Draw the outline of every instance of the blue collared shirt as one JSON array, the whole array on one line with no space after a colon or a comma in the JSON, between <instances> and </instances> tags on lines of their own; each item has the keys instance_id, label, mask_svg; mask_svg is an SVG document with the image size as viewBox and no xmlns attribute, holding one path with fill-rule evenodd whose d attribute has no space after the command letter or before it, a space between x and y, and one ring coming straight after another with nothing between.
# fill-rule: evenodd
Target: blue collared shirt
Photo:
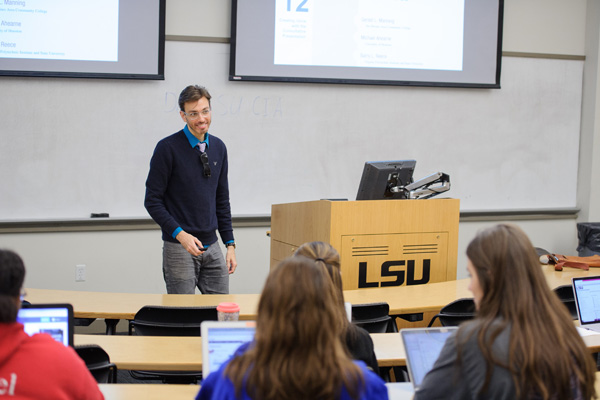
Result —
<instances>
[{"instance_id":1,"label":"blue collared shirt","mask_svg":"<svg viewBox=\"0 0 600 400\"><path fill-rule=\"evenodd\" d=\"M191 147L196 147L201 141L197 138L191 133L187 124L186 124L183 130L187 138L190 143ZM205 139L202 142L206 143L206 146L208 149L209 145L209 134L208 131L205 135Z\"/></svg>"}]
</instances>

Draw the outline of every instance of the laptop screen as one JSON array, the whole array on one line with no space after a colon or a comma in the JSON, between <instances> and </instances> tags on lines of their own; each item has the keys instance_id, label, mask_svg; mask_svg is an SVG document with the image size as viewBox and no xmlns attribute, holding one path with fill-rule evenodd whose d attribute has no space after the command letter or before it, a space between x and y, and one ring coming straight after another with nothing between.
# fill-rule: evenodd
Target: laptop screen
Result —
<instances>
[{"instance_id":1,"label":"laptop screen","mask_svg":"<svg viewBox=\"0 0 600 400\"><path fill-rule=\"evenodd\" d=\"M458 327L435 327L433 328L422 328L402 329L400 332L405 351L407 367L411 381L416 390L421 384L426 374L431 370L441 351L447 339Z\"/></svg>"},{"instance_id":2,"label":"laptop screen","mask_svg":"<svg viewBox=\"0 0 600 400\"><path fill-rule=\"evenodd\" d=\"M48 334L58 341L68 346L73 346L73 310L71 304L34 304L25 306L19 310L17 318L18 322L24 325L24 330L29 336L39 333L44 333Z\"/></svg>"},{"instance_id":3,"label":"laptop screen","mask_svg":"<svg viewBox=\"0 0 600 400\"><path fill-rule=\"evenodd\" d=\"M202 370L203 378L207 377L209 373L218 370L223 363L229 360L236 350L244 343L250 342L254 339L255 325L255 321L204 321L201 325L202 347Z\"/></svg>"},{"instance_id":4,"label":"laptop screen","mask_svg":"<svg viewBox=\"0 0 600 400\"><path fill-rule=\"evenodd\" d=\"M573 290L577 307L579 319L581 325L599 323L600 321L600 276L595 276L591 277L587 277L573 278Z\"/></svg>"}]
</instances>

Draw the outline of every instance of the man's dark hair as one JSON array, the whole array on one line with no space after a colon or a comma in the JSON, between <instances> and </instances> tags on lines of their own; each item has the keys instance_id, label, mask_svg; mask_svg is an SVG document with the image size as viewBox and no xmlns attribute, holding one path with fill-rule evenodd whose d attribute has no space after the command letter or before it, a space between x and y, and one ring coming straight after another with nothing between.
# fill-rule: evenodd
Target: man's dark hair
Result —
<instances>
[{"instance_id":1,"label":"man's dark hair","mask_svg":"<svg viewBox=\"0 0 600 400\"><path fill-rule=\"evenodd\" d=\"M16 299L19 298L25 275L25 266L20 256L13 251L0 249L0 322L15 322L19 308Z\"/></svg>"},{"instance_id":2,"label":"man's dark hair","mask_svg":"<svg viewBox=\"0 0 600 400\"><path fill-rule=\"evenodd\" d=\"M181 93L179 97L179 104L180 110L185 112L184 104L191 101L195 101L199 100L204 97L208 100L210 106L211 95L205 87L197 85L190 85L185 88Z\"/></svg>"}]
</instances>

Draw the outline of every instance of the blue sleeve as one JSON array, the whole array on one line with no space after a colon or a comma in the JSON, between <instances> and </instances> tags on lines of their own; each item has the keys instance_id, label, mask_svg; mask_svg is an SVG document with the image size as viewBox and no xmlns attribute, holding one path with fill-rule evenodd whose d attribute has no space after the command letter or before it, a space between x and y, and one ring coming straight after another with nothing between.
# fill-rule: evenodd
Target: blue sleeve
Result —
<instances>
[{"instance_id":1,"label":"blue sleeve","mask_svg":"<svg viewBox=\"0 0 600 400\"><path fill-rule=\"evenodd\" d=\"M205 383L209 381L208 380L204 380L202 384L200 389L195 398L197 400L210 400L212 397L212 388L207 385L209 384Z\"/></svg>"},{"instance_id":2,"label":"blue sleeve","mask_svg":"<svg viewBox=\"0 0 600 400\"><path fill-rule=\"evenodd\" d=\"M224 375L224 365L219 370L209 374L209 376L201 382L201 386L197 396L196 395L196 400L211 400L215 399L224 400L237 400L235 393L235 388L233 383L229 378ZM244 393L241 398L246 399L247 397Z\"/></svg>"},{"instance_id":3,"label":"blue sleeve","mask_svg":"<svg viewBox=\"0 0 600 400\"><path fill-rule=\"evenodd\" d=\"M211 373L201 383L201 387L195 400L210 400L214 399L227 400L227 399L236 400L235 392L235 388L232 381L227 377L224 374L225 369L228 364L233 358L242 354L248 349L252 342L242 344L235 352L229 360L222 364L218 370ZM244 392L243 398L247 397Z\"/></svg>"},{"instance_id":4,"label":"blue sleeve","mask_svg":"<svg viewBox=\"0 0 600 400\"><path fill-rule=\"evenodd\" d=\"M365 381L365 391L362 397L363 400L388 400L388 391L384 381L382 380L380 376L363 366L362 369L364 375Z\"/></svg>"},{"instance_id":5,"label":"blue sleeve","mask_svg":"<svg viewBox=\"0 0 600 400\"><path fill-rule=\"evenodd\" d=\"M179 227L177 228L176 228L174 232L173 232L171 236L175 239L178 234L184 230L180 227Z\"/></svg>"}]
</instances>

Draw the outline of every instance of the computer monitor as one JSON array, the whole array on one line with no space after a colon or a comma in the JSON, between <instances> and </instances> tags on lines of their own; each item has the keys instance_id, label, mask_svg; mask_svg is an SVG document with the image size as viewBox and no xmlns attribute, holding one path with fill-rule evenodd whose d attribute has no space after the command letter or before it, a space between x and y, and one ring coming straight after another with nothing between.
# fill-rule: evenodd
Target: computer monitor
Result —
<instances>
[{"instance_id":1,"label":"computer monitor","mask_svg":"<svg viewBox=\"0 0 600 400\"><path fill-rule=\"evenodd\" d=\"M391 189L410 185L413 181L413 174L416 164L416 160L399 160L391 161L366 162L364 168L357 195L356 200L407 199L409 193L403 190L393 191Z\"/></svg>"}]
</instances>

